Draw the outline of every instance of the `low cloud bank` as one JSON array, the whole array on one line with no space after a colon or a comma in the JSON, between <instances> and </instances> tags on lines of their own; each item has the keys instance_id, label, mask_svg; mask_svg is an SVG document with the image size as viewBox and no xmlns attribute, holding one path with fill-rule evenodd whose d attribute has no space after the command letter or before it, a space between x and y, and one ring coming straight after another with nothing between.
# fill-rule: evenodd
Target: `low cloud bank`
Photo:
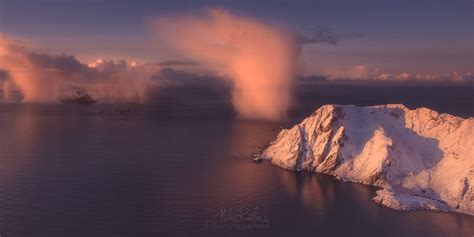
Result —
<instances>
[{"instance_id":1,"label":"low cloud bank","mask_svg":"<svg viewBox=\"0 0 474 237\"><path fill-rule=\"evenodd\" d=\"M100 60L88 65L80 62L73 56L34 51L28 48L21 42L4 37L0 37L0 75L3 86L3 96L6 100L10 99L12 88L16 89L21 92L22 102L55 102L78 91L86 92L102 100L122 100L138 102L143 102L147 100L147 90L158 85L156 81L152 80L153 76L160 70L160 66L151 64L140 65L135 62L129 63L125 61Z\"/></svg>"},{"instance_id":2,"label":"low cloud bank","mask_svg":"<svg viewBox=\"0 0 474 237\"><path fill-rule=\"evenodd\" d=\"M326 69L322 70L322 72L312 75L307 75L302 77L303 80L324 81L349 80L358 81L356 80L381 81L390 81L397 82L395 81L406 82L414 81L425 82L463 82L470 83L474 82L474 74L470 72L462 73L455 72L439 74L427 73L413 73L407 72L395 73L388 73L376 68L372 68L362 65L358 65L350 68Z\"/></svg>"}]
</instances>

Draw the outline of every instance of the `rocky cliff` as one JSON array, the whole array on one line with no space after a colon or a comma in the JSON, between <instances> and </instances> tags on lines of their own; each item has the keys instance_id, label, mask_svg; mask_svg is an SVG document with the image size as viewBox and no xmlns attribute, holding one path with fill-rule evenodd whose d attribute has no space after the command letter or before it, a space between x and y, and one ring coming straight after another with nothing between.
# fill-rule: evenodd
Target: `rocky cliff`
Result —
<instances>
[{"instance_id":1,"label":"rocky cliff","mask_svg":"<svg viewBox=\"0 0 474 237\"><path fill-rule=\"evenodd\" d=\"M474 215L474 118L464 119L447 114L441 114L426 108L411 110L401 104L364 107L333 105L322 106L302 122L289 129L282 130L274 141L260 154L260 158L268 160L273 164L289 170L318 172L332 175L342 180L355 182L382 187L373 200L388 207L400 210L429 209L433 210L454 211Z\"/></svg>"}]
</instances>

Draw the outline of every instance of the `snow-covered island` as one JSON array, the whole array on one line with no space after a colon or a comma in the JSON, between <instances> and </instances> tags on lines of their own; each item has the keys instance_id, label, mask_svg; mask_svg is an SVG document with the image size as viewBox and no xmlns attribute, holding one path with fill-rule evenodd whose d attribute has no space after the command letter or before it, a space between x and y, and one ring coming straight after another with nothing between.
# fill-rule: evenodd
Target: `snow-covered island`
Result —
<instances>
[{"instance_id":1,"label":"snow-covered island","mask_svg":"<svg viewBox=\"0 0 474 237\"><path fill-rule=\"evenodd\" d=\"M282 130L277 137L258 157L286 169L300 171L308 171L329 174L343 180L381 187L376 193L374 201L391 208L401 210L410 210L423 209L459 212L474 215L474 118L465 119L446 114L441 114L426 108L411 110L400 104L363 107L335 105L324 105L300 123L289 129Z\"/></svg>"}]
</instances>

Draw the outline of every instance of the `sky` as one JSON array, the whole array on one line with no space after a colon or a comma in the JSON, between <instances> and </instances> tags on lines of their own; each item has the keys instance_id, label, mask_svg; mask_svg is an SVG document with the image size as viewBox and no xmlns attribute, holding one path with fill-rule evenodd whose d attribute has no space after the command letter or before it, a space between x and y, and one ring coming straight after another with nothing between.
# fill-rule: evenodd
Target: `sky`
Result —
<instances>
[{"instance_id":1,"label":"sky","mask_svg":"<svg viewBox=\"0 0 474 237\"><path fill-rule=\"evenodd\" d=\"M164 1L140 0L0 0L0 32L5 35L23 40L31 47L52 53L74 55L81 61L92 62L99 58L112 59L121 59L144 62L157 62L171 60L186 60L155 38L151 23L153 19L163 16L193 12L198 13L207 7L226 9L234 14L254 18L266 23L283 27L298 33L317 32L337 39L336 43L324 43L304 44L299 60L299 70L304 74L331 74L345 76L353 74L388 73L393 74L410 73L433 74L474 72L474 20L473 16L474 1L470 0L316 0L310 1L294 0L290 1L248 0L187 0Z\"/></svg>"}]
</instances>

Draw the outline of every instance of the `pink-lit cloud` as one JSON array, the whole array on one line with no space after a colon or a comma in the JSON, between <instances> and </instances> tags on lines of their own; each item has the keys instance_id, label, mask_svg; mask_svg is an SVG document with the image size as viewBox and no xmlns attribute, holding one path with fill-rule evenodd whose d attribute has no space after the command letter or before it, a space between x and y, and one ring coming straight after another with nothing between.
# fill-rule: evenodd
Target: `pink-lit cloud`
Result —
<instances>
[{"instance_id":1,"label":"pink-lit cloud","mask_svg":"<svg viewBox=\"0 0 474 237\"><path fill-rule=\"evenodd\" d=\"M147 89L156 86L156 81L152 80L152 76L161 68L157 65L139 65L135 62L129 63L122 61L101 60L88 65L79 61L73 56L41 52L30 49L21 42L10 38L0 37L0 67L5 73L2 80L3 96L9 99L11 90L15 88L21 93L23 102L55 102L77 90L83 90L102 100L123 100L141 102L146 101Z\"/></svg>"},{"instance_id":2,"label":"pink-lit cloud","mask_svg":"<svg viewBox=\"0 0 474 237\"><path fill-rule=\"evenodd\" d=\"M418 73L404 72L394 73L384 72L383 70L363 65L355 65L357 66L350 67L340 68L342 67L334 68L327 68L323 70L320 74L327 80L362 80L385 81L404 81L408 82L413 81L436 82L474 82L474 76L471 72L463 73L454 72L448 73L439 74L427 73Z\"/></svg>"},{"instance_id":3,"label":"pink-lit cloud","mask_svg":"<svg viewBox=\"0 0 474 237\"><path fill-rule=\"evenodd\" d=\"M226 11L217 9L209 9L202 15L181 15L164 17L157 19L155 27L160 39L181 54L209 67L219 74L230 79L233 87L232 94L232 101L235 108L242 116L250 118L277 119L284 117L291 103L291 93L295 72L296 59L300 51L300 43L295 35L277 27L268 25L251 18L234 15Z\"/></svg>"}]
</instances>

